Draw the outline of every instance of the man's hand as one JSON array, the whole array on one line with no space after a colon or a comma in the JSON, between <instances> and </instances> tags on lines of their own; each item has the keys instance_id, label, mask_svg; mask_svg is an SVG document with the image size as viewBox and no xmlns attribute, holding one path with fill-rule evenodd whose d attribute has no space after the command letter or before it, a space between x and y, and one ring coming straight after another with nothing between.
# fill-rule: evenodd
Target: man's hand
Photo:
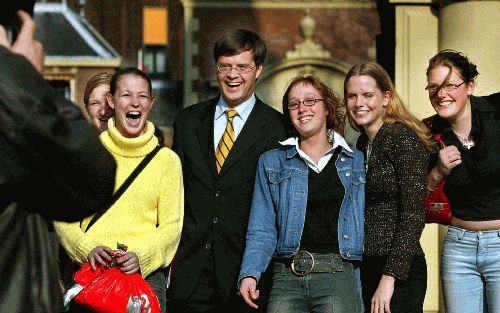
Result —
<instances>
[{"instance_id":1,"label":"man's hand","mask_svg":"<svg viewBox=\"0 0 500 313\"><path fill-rule=\"evenodd\" d=\"M6 31L0 24L0 45L3 46L12 52L22 55L29 60L38 72L42 74L43 72L44 64L43 66L44 54L43 45L38 41L34 39L35 29L35 23L29 14L23 11L18 11L17 15L21 21L22 25L16 40L11 46L8 40Z\"/></svg>"}]
</instances>

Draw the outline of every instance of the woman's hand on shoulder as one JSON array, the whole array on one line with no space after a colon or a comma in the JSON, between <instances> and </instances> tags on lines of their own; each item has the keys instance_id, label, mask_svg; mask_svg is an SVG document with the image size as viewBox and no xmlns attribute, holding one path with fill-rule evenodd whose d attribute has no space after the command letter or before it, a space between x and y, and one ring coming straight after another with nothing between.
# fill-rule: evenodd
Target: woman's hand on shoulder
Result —
<instances>
[{"instance_id":1,"label":"woman's hand on shoulder","mask_svg":"<svg viewBox=\"0 0 500 313\"><path fill-rule=\"evenodd\" d=\"M111 261L112 257L113 250L111 248L104 246L98 246L91 250L91 251L88 256L88 260L93 270L94 269L95 271L97 264L104 266L105 266Z\"/></svg>"},{"instance_id":2,"label":"woman's hand on shoulder","mask_svg":"<svg viewBox=\"0 0 500 313\"><path fill-rule=\"evenodd\" d=\"M128 275L136 273L140 271L139 260L137 256L134 252L128 252L123 256L117 259L116 261L119 266L121 271Z\"/></svg>"},{"instance_id":3,"label":"woman's hand on shoulder","mask_svg":"<svg viewBox=\"0 0 500 313\"><path fill-rule=\"evenodd\" d=\"M244 300L249 306L253 308L258 309L258 307L255 303L254 301L259 298L259 290L256 289L257 283L256 279L252 277L246 277L241 280L241 281L239 290L240 294Z\"/></svg>"},{"instance_id":4,"label":"woman's hand on shoulder","mask_svg":"<svg viewBox=\"0 0 500 313\"><path fill-rule=\"evenodd\" d=\"M386 275L382 275L382 277L376 290L371 300L371 313L391 313L390 308L390 303L394 290L395 277L390 276Z\"/></svg>"}]
</instances>

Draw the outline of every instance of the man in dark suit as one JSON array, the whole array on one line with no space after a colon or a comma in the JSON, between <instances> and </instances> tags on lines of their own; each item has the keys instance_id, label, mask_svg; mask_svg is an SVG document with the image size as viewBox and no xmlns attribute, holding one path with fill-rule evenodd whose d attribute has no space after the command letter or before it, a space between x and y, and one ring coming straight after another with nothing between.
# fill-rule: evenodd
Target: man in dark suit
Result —
<instances>
[{"instance_id":1,"label":"man in dark suit","mask_svg":"<svg viewBox=\"0 0 500 313\"><path fill-rule=\"evenodd\" d=\"M183 166L185 197L185 215L183 232L174 267L170 296L170 305L172 313L197 312L240 312L251 311L237 294L237 279L245 246L245 238L254 185L257 161L262 153L277 146L279 140L286 138L281 114L258 99L254 94L256 81L262 72L267 47L257 34L247 30L240 29L224 34L214 45L214 58L217 68L217 79L222 96L186 108L179 113L174 124L173 150L180 156Z\"/></svg>"}]
</instances>

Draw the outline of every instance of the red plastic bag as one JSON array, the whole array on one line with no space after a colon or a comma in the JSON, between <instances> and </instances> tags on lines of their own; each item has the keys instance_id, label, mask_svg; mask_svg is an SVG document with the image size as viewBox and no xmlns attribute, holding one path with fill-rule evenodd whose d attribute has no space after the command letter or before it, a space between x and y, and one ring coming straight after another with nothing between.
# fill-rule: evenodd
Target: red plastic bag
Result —
<instances>
[{"instance_id":1,"label":"red plastic bag","mask_svg":"<svg viewBox=\"0 0 500 313\"><path fill-rule=\"evenodd\" d=\"M73 300L90 310L99 313L122 313L126 312L135 313L159 313L161 312L158 300L154 291L144 279L137 273L129 275L125 274L115 267L103 268L105 267L99 267L94 271L88 263L75 273L75 281L83 288Z\"/></svg>"},{"instance_id":2,"label":"red plastic bag","mask_svg":"<svg viewBox=\"0 0 500 313\"><path fill-rule=\"evenodd\" d=\"M64 297L65 308L69 306L70 301L74 301L93 312L100 313L161 313L160 306L155 292L148 283L144 280L140 274L136 273L129 275L123 273L119 268L115 267L115 260L126 254L127 246L118 243L118 250L113 250L112 259L107 266L98 266L94 271L89 263L84 264L74 275L75 285L67 291Z\"/></svg>"}]
</instances>

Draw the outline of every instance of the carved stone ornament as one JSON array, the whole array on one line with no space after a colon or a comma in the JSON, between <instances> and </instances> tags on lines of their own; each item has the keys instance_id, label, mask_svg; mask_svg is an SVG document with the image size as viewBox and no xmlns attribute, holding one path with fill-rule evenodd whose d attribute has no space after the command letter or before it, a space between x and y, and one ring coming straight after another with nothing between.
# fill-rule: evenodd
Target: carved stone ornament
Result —
<instances>
[{"instance_id":1,"label":"carved stone ornament","mask_svg":"<svg viewBox=\"0 0 500 313\"><path fill-rule=\"evenodd\" d=\"M302 43L296 44L294 51L286 51L286 59L290 60L292 59L315 58L320 58L329 59L331 56L330 52L324 49L321 44L313 42L313 38L315 33L316 24L315 20L311 17L308 8L305 12L306 14L300 23L301 31L305 39Z\"/></svg>"}]
</instances>

